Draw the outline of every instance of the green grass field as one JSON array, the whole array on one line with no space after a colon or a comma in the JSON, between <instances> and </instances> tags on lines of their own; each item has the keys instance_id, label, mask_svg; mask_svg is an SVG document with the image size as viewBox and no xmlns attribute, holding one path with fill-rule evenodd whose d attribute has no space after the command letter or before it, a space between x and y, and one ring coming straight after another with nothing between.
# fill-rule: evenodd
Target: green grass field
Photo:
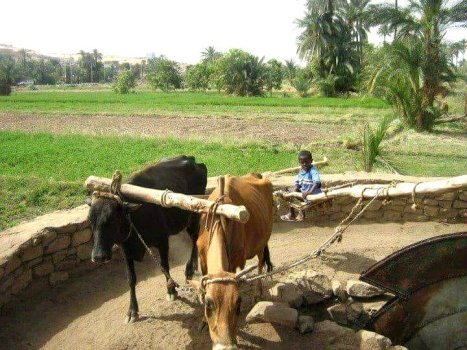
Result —
<instances>
[{"instance_id":1,"label":"green grass field","mask_svg":"<svg viewBox=\"0 0 467 350\"><path fill-rule=\"evenodd\" d=\"M238 175L252 171L257 172L272 171L296 165L297 145L286 144L252 143L241 139L228 142L207 141L107 136L64 135L0 131L0 230L53 210L70 208L82 204L85 198L84 180L90 175L110 177L117 168L126 176L161 158L184 154L195 155L199 162L204 162L208 167L210 176L228 173ZM383 101L373 98L308 98L282 97L278 94L271 98L240 98L211 93L206 94L185 92L169 93L159 93L143 91L125 96L120 96L101 88L91 91L78 89L62 91L53 90L19 91L8 97L0 97L0 113L25 114L52 119L54 115L113 115L125 117L140 115L152 115L243 118L264 118L273 122L278 119L321 124L324 132L333 130L335 124L345 125L346 135L341 135L339 139L315 140L312 148L315 160L326 156L331 160L330 165L322 169L321 173L340 173L346 171L361 170L360 152L340 147L338 141L347 137L358 138L359 128L364 121L374 122L393 112ZM383 142L383 157L404 174L423 176L452 176L465 174L467 169L467 146L465 124L443 124L430 134L421 134L406 130L395 134L390 139ZM459 109L461 98L455 96L450 103L455 110ZM389 171L380 165L376 165L375 171Z\"/></svg>"},{"instance_id":2,"label":"green grass field","mask_svg":"<svg viewBox=\"0 0 467 350\"><path fill-rule=\"evenodd\" d=\"M38 134L30 134L14 132L0 132L0 142L2 149L0 156L1 171L0 176L0 230L18 223L19 221L45 213L52 210L68 208L82 204L86 194L82 184L89 175L111 177L114 170L119 169L123 174L128 175L161 158L184 154L195 155L198 161L207 164L210 176L228 173L238 175L253 171L257 172L275 170L295 165L296 149L270 146L262 144L245 144L205 143L197 141L182 141L170 139L149 139ZM354 167L351 151L341 152L334 151L326 156L341 160L335 162L331 170L336 173ZM324 155L320 152L316 152L317 160Z\"/></svg>"},{"instance_id":3,"label":"green grass field","mask_svg":"<svg viewBox=\"0 0 467 350\"><path fill-rule=\"evenodd\" d=\"M384 101L370 97L333 98L313 97L308 98L288 97L259 97L234 97L211 92L206 93L176 92L167 93L146 91L125 95L118 95L110 91L74 91L41 90L15 92L9 97L0 97L0 112L11 113L49 115L119 115L123 116L144 115L164 116L168 115L214 117L259 118L266 118L311 121L317 116L322 119L323 115L327 115L332 123L333 118L351 113L357 115L372 116L376 114L387 113L391 111Z\"/></svg>"}]
</instances>

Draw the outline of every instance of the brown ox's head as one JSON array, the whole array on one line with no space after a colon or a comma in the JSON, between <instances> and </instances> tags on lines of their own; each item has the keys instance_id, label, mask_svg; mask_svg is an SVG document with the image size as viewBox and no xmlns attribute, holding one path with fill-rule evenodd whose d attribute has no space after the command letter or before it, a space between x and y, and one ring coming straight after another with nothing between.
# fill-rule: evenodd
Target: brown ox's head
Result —
<instances>
[{"instance_id":1,"label":"brown ox's head","mask_svg":"<svg viewBox=\"0 0 467 350\"><path fill-rule=\"evenodd\" d=\"M209 275L207 279L202 283L205 285L205 295L204 299L205 305L205 315L209 328L211 339L213 343L213 349L217 350L224 349L237 349L237 343L236 337L241 304L241 299L235 274L227 272L223 272L212 275Z\"/></svg>"}]
</instances>

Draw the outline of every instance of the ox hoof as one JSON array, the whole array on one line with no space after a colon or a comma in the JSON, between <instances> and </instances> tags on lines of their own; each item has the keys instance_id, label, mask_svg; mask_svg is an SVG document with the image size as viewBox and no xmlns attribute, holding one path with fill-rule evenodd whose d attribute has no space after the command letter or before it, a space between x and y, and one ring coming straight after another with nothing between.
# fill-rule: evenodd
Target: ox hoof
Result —
<instances>
[{"instance_id":1,"label":"ox hoof","mask_svg":"<svg viewBox=\"0 0 467 350\"><path fill-rule=\"evenodd\" d=\"M176 294L166 294L166 300L169 301L175 301L177 296Z\"/></svg>"},{"instance_id":2,"label":"ox hoof","mask_svg":"<svg viewBox=\"0 0 467 350\"><path fill-rule=\"evenodd\" d=\"M136 315L128 316L127 316L125 320L125 324L131 324L137 322L139 320L139 316L137 313Z\"/></svg>"}]
</instances>

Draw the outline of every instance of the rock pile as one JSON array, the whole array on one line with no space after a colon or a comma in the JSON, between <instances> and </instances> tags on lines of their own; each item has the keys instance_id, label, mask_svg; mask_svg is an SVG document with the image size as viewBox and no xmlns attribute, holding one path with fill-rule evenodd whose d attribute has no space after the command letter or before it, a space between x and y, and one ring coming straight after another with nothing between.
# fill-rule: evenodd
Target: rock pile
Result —
<instances>
[{"instance_id":1,"label":"rock pile","mask_svg":"<svg viewBox=\"0 0 467 350\"><path fill-rule=\"evenodd\" d=\"M298 329L301 334L316 332L317 336L336 341L343 337L346 338L346 344L355 349L405 349L401 346L393 347L389 339L376 333L361 329L375 312L379 310L386 302L388 298L383 291L373 286L358 280L347 280L343 289L341 282L337 280L330 280L327 276L311 270L292 273L281 280L267 291L265 297L272 301L263 301L256 304L245 318L248 323L261 322L266 322ZM317 310L325 308L328 320L315 323L314 318L306 313L311 310Z\"/></svg>"}]
</instances>

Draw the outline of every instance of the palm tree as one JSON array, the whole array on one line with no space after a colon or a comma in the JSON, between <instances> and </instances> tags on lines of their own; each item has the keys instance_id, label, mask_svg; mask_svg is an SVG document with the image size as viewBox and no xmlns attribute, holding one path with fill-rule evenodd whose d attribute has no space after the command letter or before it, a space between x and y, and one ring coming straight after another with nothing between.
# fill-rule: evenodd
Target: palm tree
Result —
<instances>
[{"instance_id":1,"label":"palm tree","mask_svg":"<svg viewBox=\"0 0 467 350\"><path fill-rule=\"evenodd\" d=\"M383 42L385 45L386 41L386 38L391 32L388 25L386 24L382 25L381 25L378 30L378 34L383 36Z\"/></svg>"},{"instance_id":2,"label":"palm tree","mask_svg":"<svg viewBox=\"0 0 467 350\"><path fill-rule=\"evenodd\" d=\"M308 60L314 63L318 70L319 78L323 79L327 79L329 75L335 75L339 77L336 81L338 91L348 91L352 86L352 78L355 66L358 61L356 46L352 38L351 28L341 16L336 11L336 6L342 4L342 0L338 1L329 0L326 2L315 0L309 0L307 6L307 10L304 18L297 20L298 27L304 29L297 39L299 56Z\"/></svg>"},{"instance_id":3,"label":"palm tree","mask_svg":"<svg viewBox=\"0 0 467 350\"><path fill-rule=\"evenodd\" d=\"M203 63L210 63L214 62L217 58L221 57L222 55L220 52L216 51L214 47L212 46L210 46L204 50L201 54Z\"/></svg>"},{"instance_id":4,"label":"palm tree","mask_svg":"<svg viewBox=\"0 0 467 350\"><path fill-rule=\"evenodd\" d=\"M296 64L292 59L285 61L285 68L284 66L285 75L289 81L290 83L294 79L297 72L297 68L298 68Z\"/></svg>"},{"instance_id":5,"label":"palm tree","mask_svg":"<svg viewBox=\"0 0 467 350\"><path fill-rule=\"evenodd\" d=\"M450 74L446 71L445 58L445 54L442 49L442 40L448 28L457 25L465 25L467 21L467 0L458 1L452 5L450 0L411 0L406 8L395 8L387 4L373 6L373 23L381 25L388 24L390 30L397 30L395 40L402 40L415 37L421 41L423 49L423 59L419 62L422 73L421 78L423 82L422 90L423 94L421 109L426 111L433 108L435 97L446 89L441 85L449 80ZM417 122L417 129L426 130L423 114L419 114Z\"/></svg>"},{"instance_id":6,"label":"palm tree","mask_svg":"<svg viewBox=\"0 0 467 350\"><path fill-rule=\"evenodd\" d=\"M370 0L349 0L345 1L342 1L338 11L345 20L352 31L352 36L356 43L360 57L359 58L360 64L362 64L363 58L363 44L367 42L368 38L367 32L369 29L370 25L369 19L370 15L369 6Z\"/></svg>"}]
</instances>

